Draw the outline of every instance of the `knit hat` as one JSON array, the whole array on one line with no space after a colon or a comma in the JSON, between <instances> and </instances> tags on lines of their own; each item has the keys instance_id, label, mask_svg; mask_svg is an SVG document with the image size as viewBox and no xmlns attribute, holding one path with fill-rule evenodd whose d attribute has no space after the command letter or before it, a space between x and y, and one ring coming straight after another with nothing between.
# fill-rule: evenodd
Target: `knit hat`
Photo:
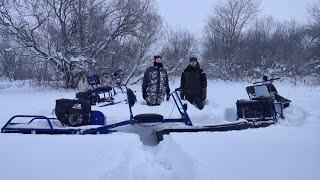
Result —
<instances>
[{"instance_id":1,"label":"knit hat","mask_svg":"<svg viewBox=\"0 0 320 180\"><path fill-rule=\"evenodd\" d=\"M158 55L154 56L154 62L157 58L161 58L162 60L162 56Z\"/></svg>"},{"instance_id":2,"label":"knit hat","mask_svg":"<svg viewBox=\"0 0 320 180\"><path fill-rule=\"evenodd\" d=\"M198 62L198 61L197 57L192 56L192 58L191 56L189 60L191 61L189 62L194 61Z\"/></svg>"}]
</instances>

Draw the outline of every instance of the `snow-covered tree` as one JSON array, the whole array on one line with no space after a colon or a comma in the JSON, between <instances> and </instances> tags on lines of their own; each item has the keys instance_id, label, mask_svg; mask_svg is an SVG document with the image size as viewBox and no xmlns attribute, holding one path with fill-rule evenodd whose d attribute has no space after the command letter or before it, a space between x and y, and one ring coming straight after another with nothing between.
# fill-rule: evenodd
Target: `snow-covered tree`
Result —
<instances>
[{"instance_id":1,"label":"snow-covered tree","mask_svg":"<svg viewBox=\"0 0 320 180\"><path fill-rule=\"evenodd\" d=\"M225 1L219 1L214 7L212 12L209 17L205 27L204 44L204 57L207 62L207 64L211 65L214 72L219 77L227 79L238 76L237 71L238 63L235 58L236 51L239 46L239 42L241 38L243 31L247 28L249 24L254 18L257 14L259 7L260 1L254 0L229 0Z\"/></svg>"},{"instance_id":2,"label":"snow-covered tree","mask_svg":"<svg viewBox=\"0 0 320 180\"><path fill-rule=\"evenodd\" d=\"M152 23L155 18L159 18L155 9L152 5L153 1L149 0L43 0L17 0L15 1L1 1L0 10L0 31L5 34L10 35L21 47L26 49L34 56L47 62L56 70L63 81L66 88L76 88L81 79L95 69L97 64L101 66L106 65L109 69L112 60L113 52L122 48L133 42L133 38L140 44L148 44L144 46L150 46L151 40L156 33L145 33L144 28L148 26L147 23ZM151 37L144 42L141 42L147 34ZM141 59L145 54L137 56ZM118 62L124 59L117 59Z\"/></svg>"}]
</instances>

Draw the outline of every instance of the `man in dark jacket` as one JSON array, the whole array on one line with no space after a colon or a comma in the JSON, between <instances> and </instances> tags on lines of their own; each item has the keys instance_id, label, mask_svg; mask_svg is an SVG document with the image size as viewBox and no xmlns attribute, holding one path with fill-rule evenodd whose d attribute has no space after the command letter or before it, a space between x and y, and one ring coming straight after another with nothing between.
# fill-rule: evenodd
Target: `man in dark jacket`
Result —
<instances>
[{"instance_id":1,"label":"man in dark jacket","mask_svg":"<svg viewBox=\"0 0 320 180\"><path fill-rule=\"evenodd\" d=\"M162 57L160 56L154 56L154 65L148 68L144 74L142 89L143 99L145 99L148 105L152 106L156 106L160 105L166 94L166 98L168 102L170 97L170 92L168 76L166 71L163 66L162 61Z\"/></svg>"},{"instance_id":2,"label":"man in dark jacket","mask_svg":"<svg viewBox=\"0 0 320 180\"><path fill-rule=\"evenodd\" d=\"M189 102L195 105L200 110L204 108L205 101L206 99L206 95L207 81L205 72L200 68L198 61L196 57L191 57L190 60L190 65L182 72L181 79L181 87L180 85L181 93L181 97L182 99L186 98Z\"/></svg>"}]
</instances>

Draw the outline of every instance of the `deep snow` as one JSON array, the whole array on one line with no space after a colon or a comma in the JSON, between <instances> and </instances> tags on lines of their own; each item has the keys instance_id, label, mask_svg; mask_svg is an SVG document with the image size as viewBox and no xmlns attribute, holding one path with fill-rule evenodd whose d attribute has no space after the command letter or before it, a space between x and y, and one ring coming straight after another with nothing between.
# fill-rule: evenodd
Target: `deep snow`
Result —
<instances>
[{"instance_id":1,"label":"deep snow","mask_svg":"<svg viewBox=\"0 0 320 180\"><path fill-rule=\"evenodd\" d=\"M158 146L144 146L137 134L120 132L107 135L89 135L85 136L73 135L32 135L0 134L0 180L16 180L20 179L33 180L66 180L75 179L79 180L130 179L135 180L150 179L155 180L159 179L186 180L197 179L201 180L206 179L255 179L301 179L316 180L320 179L320 111L319 107L320 97L320 87L313 87L295 86L284 83L275 83L280 94L292 100L292 106L285 111L286 119L271 127L240 131L169 134ZM0 127L14 114L38 114L52 116L55 100L61 98L74 98L75 91L37 89L27 88L19 83L0 82ZM235 120L235 103L237 99L247 98L245 87L250 83L237 83L210 81L208 89L208 96L209 102L206 108L200 111L189 105L189 114L194 124L212 124L225 123ZM135 114L146 112L156 112L162 114L166 117L173 117L178 115L173 104L173 100L164 103L158 108L146 106L141 99L140 85L133 88L138 96L138 101L133 110ZM126 104L113 107L103 108L97 108L105 113L109 123L128 118ZM177 86L171 85L172 89Z\"/></svg>"}]
</instances>

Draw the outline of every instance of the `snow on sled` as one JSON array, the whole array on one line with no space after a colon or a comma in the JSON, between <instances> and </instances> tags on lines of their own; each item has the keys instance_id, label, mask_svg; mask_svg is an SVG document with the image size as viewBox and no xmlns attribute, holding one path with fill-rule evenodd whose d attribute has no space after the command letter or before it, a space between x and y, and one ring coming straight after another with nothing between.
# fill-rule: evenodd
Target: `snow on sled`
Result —
<instances>
[{"instance_id":1,"label":"snow on sled","mask_svg":"<svg viewBox=\"0 0 320 180\"><path fill-rule=\"evenodd\" d=\"M104 120L104 116L101 112L97 111L91 111L91 122L88 126L74 127L68 126L62 123L56 118L50 118L45 116L35 115L18 115L14 116L5 124L1 130L1 133L11 133L34 134L107 134L113 131L105 129L98 131L92 131L91 129L103 126Z\"/></svg>"},{"instance_id":2,"label":"snow on sled","mask_svg":"<svg viewBox=\"0 0 320 180\"><path fill-rule=\"evenodd\" d=\"M236 104L237 106L237 121L232 123L206 126L194 126L187 112L188 106L180 100L179 89L177 89L171 93L175 105L179 112L180 117L165 119L161 114L139 114L134 116L132 109L136 101L136 97L131 89L124 86L126 97L125 103L128 104L128 118L115 123L108 124L107 119L103 113L99 111L93 111L89 102L78 99L76 100L62 99L57 100L55 111L57 118L51 118L39 115L17 115L12 117L1 129L1 133L45 134L106 134L118 131L117 128L129 125L144 125L157 123L162 124L161 128L155 130L155 134L158 142L162 140L164 135L174 132L176 133L183 132L201 132L205 131L209 132L222 131L239 130L253 128L265 127L270 125L276 123L278 118L284 118L283 109L288 106L291 101L280 96L275 89L271 82L276 79L272 79L267 81L256 83L252 86L246 87L250 100L238 100ZM172 127L169 123L180 123L180 125Z\"/></svg>"},{"instance_id":3,"label":"snow on sled","mask_svg":"<svg viewBox=\"0 0 320 180\"><path fill-rule=\"evenodd\" d=\"M172 132L196 132L209 131L213 132L218 131L222 131L239 130L251 128L265 127L275 122L256 121L254 122L243 120L228 124L208 126L193 126L191 121L187 112L187 105L182 102L180 98L178 89L171 93L172 97L180 115L180 118L164 119L162 115L158 114L140 114L133 116L132 109L136 99L133 93L130 89L127 89L127 98L126 103L128 104L129 118L126 120L111 124L107 123L106 118L103 113L96 111L91 111L89 103L77 100L58 100L56 105L62 102L69 102L61 109L69 109L65 112L60 112L56 110L57 116L59 118L49 118L44 116L40 116L18 115L11 118L4 126L1 130L2 133L12 133L35 134L108 134L117 131L116 128L128 125L133 125L138 124L138 125L158 123L165 125L170 125L167 123L180 123L181 126L173 128L164 128L160 129L155 132L156 136L158 142L163 140L163 136ZM23 122L17 122L18 119L25 121Z\"/></svg>"},{"instance_id":4,"label":"snow on sled","mask_svg":"<svg viewBox=\"0 0 320 180\"><path fill-rule=\"evenodd\" d=\"M114 129L121 126L139 124L166 123L183 123L188 126L193 126L186 111L180 110L181 118L169 119L164 119L162 115L158 114L141 114L134 116L132 112L132 108L135 104L136 98L132 90L128 89L126 90L127 98L126 103L128 104L129 114L129 118L126 120L111 124L107 124L107 118L99 111L91 111L91 106L87 101L78 100L60 99L56 101L56 107L55 111L58 118L51 118L39 115L17 115L12 117L1 129L1 133L12 133L35 134L107 134L115 131ZM176 90L172 94L176 104L181 103Z\"/></svg>"}]
</instances>

